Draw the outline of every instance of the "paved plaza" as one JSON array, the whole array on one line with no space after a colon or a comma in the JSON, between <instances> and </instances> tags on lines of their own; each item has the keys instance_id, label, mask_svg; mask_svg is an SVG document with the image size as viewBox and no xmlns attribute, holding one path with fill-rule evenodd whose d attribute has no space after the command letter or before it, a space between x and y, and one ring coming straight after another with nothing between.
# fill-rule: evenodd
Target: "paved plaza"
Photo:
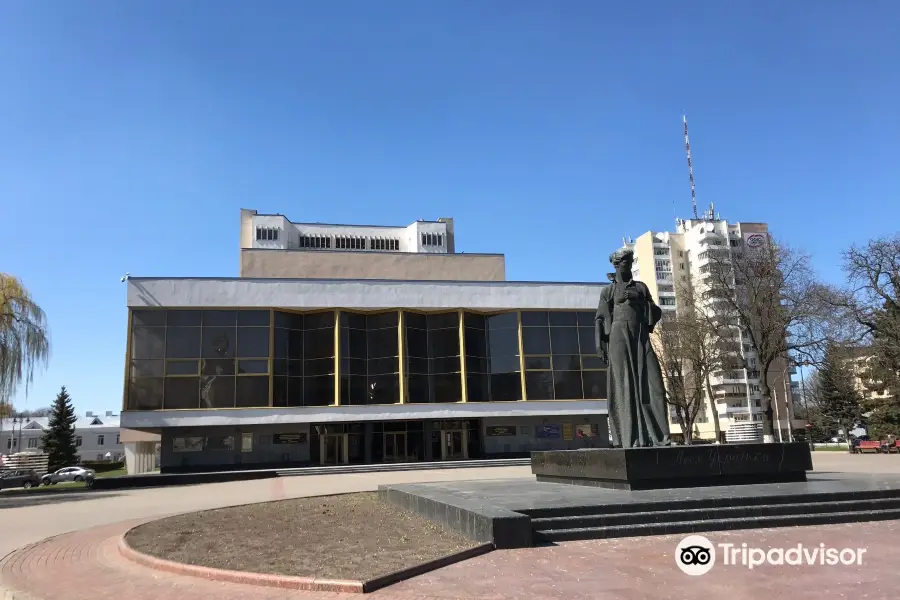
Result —
<instances>
[{"instance_id":1,"label":"paved plaza","mask_svg":"<svg viewBox=\"0 0 900 600\"><path fill-rule=\"evenodd\" d=\"M563 543L555 546L495 552L435 571L369 594L375 598L393 599L508 598L684 598L686 594L703 594L711 598L798 598L890 597L900 584L894 553L900 529L898 520L869 523L711 533L706 535L712 542L759 547L803 547L866 548L863 565L765 566L753 568L717 564L710 573L692 578L675 566L674 550L682 535ZM531 477L529 467L497 467L491 468L292 477L269 480L115 492L55 493L20 495L0 494L0 556L7 555L0 565L0 591L6 591L5 600L102 600L106 598L151 599L299 599L359 597L353 594L290 591L206 581L190 577L157 572L123 560L114 545L123 532L139 523L168 515L211 508L305 496L375 490L379 484L395 483ZM815 452L814 461L817 472L900 473L900 455L851 456L845 453Z\"/></svg>"}]
</instances>

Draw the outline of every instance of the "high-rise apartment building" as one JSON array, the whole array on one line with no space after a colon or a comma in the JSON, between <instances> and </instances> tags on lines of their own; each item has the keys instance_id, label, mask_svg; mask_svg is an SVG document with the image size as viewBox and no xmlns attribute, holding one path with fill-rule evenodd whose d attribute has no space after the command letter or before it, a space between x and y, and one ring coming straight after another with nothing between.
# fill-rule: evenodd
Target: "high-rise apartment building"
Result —
<instances>
[{"instance_id":1,"label":"high-rise apartment building","mask_svg":"<svg viewBox=\"0 0 900 600\"><path fill-rule=\"evenodd\" d=\"M679 284L692 284L693 289L703 289L703 278L711 271L710 259L717 253L729 253L745 245L751 247L763 243L768 233L767 224L744 222L732 223L720 218L711 210L698 219L677 220L675 232L649 231L625 244L635 251L634 277L646 284L663 311L676 311L679 301ZM756 353L745 331L734 326L734 334L738 338L741 356L736 358L735 364L745 364L746 368L737 368L714 373L711 381L715 398L707 398L697 418L695 434L704 439L715 439L712 411L718 414L721 430L729 441L750 441L762 439L762 414L758 368ZM795 369L784 362L771 368L769 385L773 395L775 439L787 441L792 437L793 397L790 378ZM673 434L681 434L672 408L670 418Z\"/></svg>"}]
</instances>

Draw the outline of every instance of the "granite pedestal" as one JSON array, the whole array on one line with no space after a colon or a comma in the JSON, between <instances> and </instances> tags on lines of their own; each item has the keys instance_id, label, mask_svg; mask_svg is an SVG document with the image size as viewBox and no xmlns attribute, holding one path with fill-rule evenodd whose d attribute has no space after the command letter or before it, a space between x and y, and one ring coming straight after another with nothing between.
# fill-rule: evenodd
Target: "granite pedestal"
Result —
<instances>
[{"instance_id":1,"label":"granite pedestal","mask_svg":"<svg viewBox=\"0 0 900 600\"><path fill-rule=\"evenodd\" d=\"M539 482L559 483L627 490L644 490L670 488L793 482L806 481L806 471L813 469L809 445L802 443L770 444L760 443L658 447L642 448L608 448L555 451L538 451L532 453L532 471Z\"/></svg>"}]
</instances>

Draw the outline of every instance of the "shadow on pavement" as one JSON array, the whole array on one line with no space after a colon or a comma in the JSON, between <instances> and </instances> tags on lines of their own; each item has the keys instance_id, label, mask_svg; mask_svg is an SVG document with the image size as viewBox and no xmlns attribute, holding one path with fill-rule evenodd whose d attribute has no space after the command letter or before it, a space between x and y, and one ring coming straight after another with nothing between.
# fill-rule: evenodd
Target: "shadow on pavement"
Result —
<instances>
[{"instance_id":1,"label":"shadow on pavement","mask_svg":"<svg viewBox=\"0 0 900 600\"><path fill-rule=\"evenodd\" d=\"M122 494L107 492L95 492L87 490L80 491L64 492L53 492L43 493L35 492L24 494L4 494L0 493L0 510L14 508L48 505L70 502L74 502L99 498L103 498L121 496Z\"/></svg>"}]
</instances>

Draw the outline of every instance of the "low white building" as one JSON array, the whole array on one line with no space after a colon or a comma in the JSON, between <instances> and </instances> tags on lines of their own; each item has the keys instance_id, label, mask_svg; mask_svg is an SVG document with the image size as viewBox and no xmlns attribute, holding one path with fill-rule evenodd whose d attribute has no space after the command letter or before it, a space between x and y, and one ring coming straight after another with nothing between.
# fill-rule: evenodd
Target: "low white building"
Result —
<instances>
[{"instance_id":1,"label":"low white building","mask_svg":"<svg viewBox=\"0 0 900 600\"><path fill-rule=\"evenodd\" d=\"M75 423L76 443L79 453L79 461L124 461L125 452L120 437L120 418L111 411L107 411L104 415L97 415L88 411L84 417L80 417ZM42 448L42 438L49 425L49 417L26 417L22 421L15 419L0 419L0 453L9 455L21 452L40 452Z\"/></svg>"}]
</instances>

